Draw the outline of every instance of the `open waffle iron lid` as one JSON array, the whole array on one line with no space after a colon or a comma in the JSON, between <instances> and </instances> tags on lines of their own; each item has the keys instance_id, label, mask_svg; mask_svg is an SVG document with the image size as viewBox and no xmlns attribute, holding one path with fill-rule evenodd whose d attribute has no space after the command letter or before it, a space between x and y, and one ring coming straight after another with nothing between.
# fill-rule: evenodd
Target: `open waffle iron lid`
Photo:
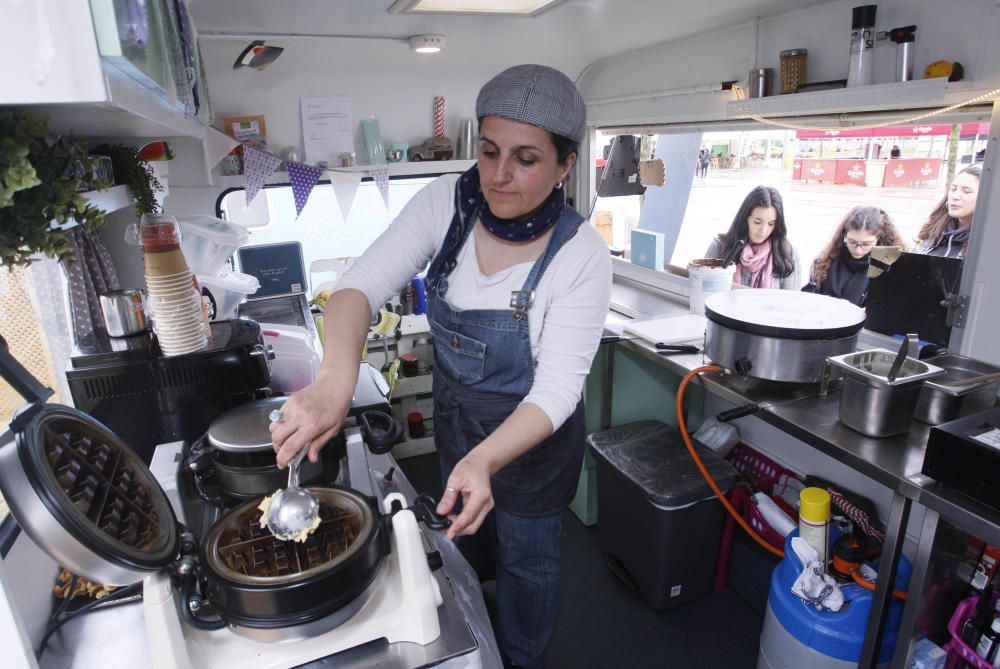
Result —
<instances>
[{"instance_id":1,"label":"open waffle iron lid","mask_svg":"<svg viewBox=\"0 0 1000 669\"><path fill-rule=\"evenodd\" d=\"M128 585L173 563L179 553L180 533L175 515L166 494L143 461L113 432L93 418L73 408L43 402L51 394L7 352L6 342L0 337L0 374L29 402L12 417L9 432L0 437L0 487L16 521L40 548L69 570L85 578L110 585Z\"/></svg>"}]
</instances>

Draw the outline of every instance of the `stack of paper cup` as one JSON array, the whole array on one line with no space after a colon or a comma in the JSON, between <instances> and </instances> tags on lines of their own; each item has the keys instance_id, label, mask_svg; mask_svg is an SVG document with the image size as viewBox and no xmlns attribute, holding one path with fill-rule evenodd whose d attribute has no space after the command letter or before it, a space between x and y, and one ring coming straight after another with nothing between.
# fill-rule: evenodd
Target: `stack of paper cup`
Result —
<instances>
[{"instance_id":1,"label":"stack of paper cup","mask_svg":"<svg viewBox=\"0 0 1000 669\"><path fill-rule=\"evenodd\" d=\"M140 224L139 236L143 248L148 299L147 306L161 350L165 356L176 356L199 350L206 346L207 338L204 326L200 291L196 287L194 278L180 249L180 235L176 220L172 216L158 215L144 215Z\"/></svg>"}]
</instances>

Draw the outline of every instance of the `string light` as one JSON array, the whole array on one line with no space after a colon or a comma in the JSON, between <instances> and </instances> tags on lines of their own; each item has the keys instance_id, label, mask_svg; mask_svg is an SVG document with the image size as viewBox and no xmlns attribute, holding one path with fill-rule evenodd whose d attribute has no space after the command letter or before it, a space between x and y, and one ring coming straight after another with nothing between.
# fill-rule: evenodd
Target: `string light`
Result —
<instances>
[{"instance_id":1,"label":"string light","mask_svg":"<svg viewBox=\"0 0 1000 669\"><path fill-rule=\"evenodd\" d=\"M961 102L942 108L923 113L907 119L868 124L836 127L822 127L794 124L750 114L749 118L768 125L794 130L806 130L832 132L840 132L848 128L852 130L865 130L913 124L923 120L947 113L963 107L989 100L996 100L1000 95L1000 87L988 92ZM734 84L732 88L738 101L744 99L742 88Z\"/></svg>"}]
</instances>

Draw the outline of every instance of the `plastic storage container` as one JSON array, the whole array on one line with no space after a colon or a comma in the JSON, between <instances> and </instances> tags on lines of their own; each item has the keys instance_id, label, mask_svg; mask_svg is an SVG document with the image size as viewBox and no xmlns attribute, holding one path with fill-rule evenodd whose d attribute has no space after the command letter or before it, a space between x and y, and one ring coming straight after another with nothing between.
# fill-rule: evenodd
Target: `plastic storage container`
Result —
<instances>
[{"instance_id":1,"label":"plastic storage container","mask_svg":"<svg viewBox=\"0 0 1000 669\"><path fill-rule=\"evenodd\" d=\"M212 216L201 215L177 218L181 231L181 249L192 272L196 274L211 275L223 269L227 260L249 238L249 232L243 227Z\"/></svg>"},{"instance_id":2,"label":"plastic storage container","mask_svg":"<svg viewBox=\"0 0 1000 669\"><path fill-rule=\"evenodd\" d=\"M304 328L266 323L260 323L262 337L265 345L269 346L274 355L271 365L271 377L269 386L275 391L289 393L297 391L313 382L319 373L321 362L321 355L314 349L309 332Z\"/></svg>"},{"instance_id":3,"label":"plastic storage container","mask_svg":"<svg viewBox=\"0 0 1000 669\"><path fill-rule=\"evenodd\" d=\"M859 664L873 593L857 584L844 584L840 586L845 598L845 605L837 612L818 610L791 593L791 588L803 568L791 546L791 539L799 535L796 529L786 539L783 558L773 572L759 650L757 669L854 669ZM889 606L882 642L876 661L879 668L888 667L895 646L904 602L894 597ZM894 587L906 591L911 574L911 564L901 555ZM837 537L836 528L831 531L831 541Z\"/></svg>"},{"instance_id":4,"label":"plastic storage container","mask_svg":"<svg viewBox=\"0 0 1000 669\"><path fill-rule=\"evenodd\" d=\"M937 378L927 380L922 388L916 410L915 418L928 424L935 425L986 410L995 406L997 391L1000 386L1000 378L974 381L974 378L1000 373L999 367L959 355L947 353L926 359L927 362L946 370L945 374ZM966 380L972 383L961 383Z\"/></svg>"},{"instance_id":5,"label":"plastic storage container","mask_svg":"<svg viewBox=\"0 0 1000 669\"><path fill-rule=\"evenodd\" d=\"M626 584L634 586L651 607L660 609L681 604L711 591L723 522L724 509L698 471L677 430L658 421L649 420L632 423L592 434L588 439L597 463L599 540L608 565ZM709 472L724 492L736 483L739 475L730 464L705 447L697 445L698 452Z\"/></svg>"},{"instance_id":6,"label":"plastic storage container","mask_svg":"<svg viewBox=\"0 0 1000 669\"><path fill-rule=\"evenodd\" d=\"M251 275L227 271L220 271L213 275L198 275L197 279L203 295L207 296L212 309L211 320L222 320L235 317L237 308L244 298L256 292L260 286L258 279Z\"/></svg>"}]
</instances>

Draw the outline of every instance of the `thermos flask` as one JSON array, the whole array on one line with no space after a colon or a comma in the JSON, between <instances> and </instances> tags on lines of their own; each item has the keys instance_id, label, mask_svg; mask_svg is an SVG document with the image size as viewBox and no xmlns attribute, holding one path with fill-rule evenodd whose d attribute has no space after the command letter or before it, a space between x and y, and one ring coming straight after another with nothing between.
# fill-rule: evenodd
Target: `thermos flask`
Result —
<instances>
[{"instance_id":1,"label":"thermos flask","mask_svg":"<svg viewBox=\"0 0 1000 669\"><path fill-rule=\"evenodd\" d=\"M875 21L877 5L865 5L853 8L852 15L852 27L850 47L850 64L847 83L848 87L868 85L873 83L873 60L875 40Z\"/></svg>"},{"instance_id":2,"label":"thermos flask","mask_svg":"<svg viewBox=\"0 0 1000 669\"><path fill-rule=\"evenodd\" d=\"M916 26L912 25L892 29L889 33L890 40L897 45L896 77L896 81L900 82L913 80L913 64Z\"/></svg>"}]
</instances>

